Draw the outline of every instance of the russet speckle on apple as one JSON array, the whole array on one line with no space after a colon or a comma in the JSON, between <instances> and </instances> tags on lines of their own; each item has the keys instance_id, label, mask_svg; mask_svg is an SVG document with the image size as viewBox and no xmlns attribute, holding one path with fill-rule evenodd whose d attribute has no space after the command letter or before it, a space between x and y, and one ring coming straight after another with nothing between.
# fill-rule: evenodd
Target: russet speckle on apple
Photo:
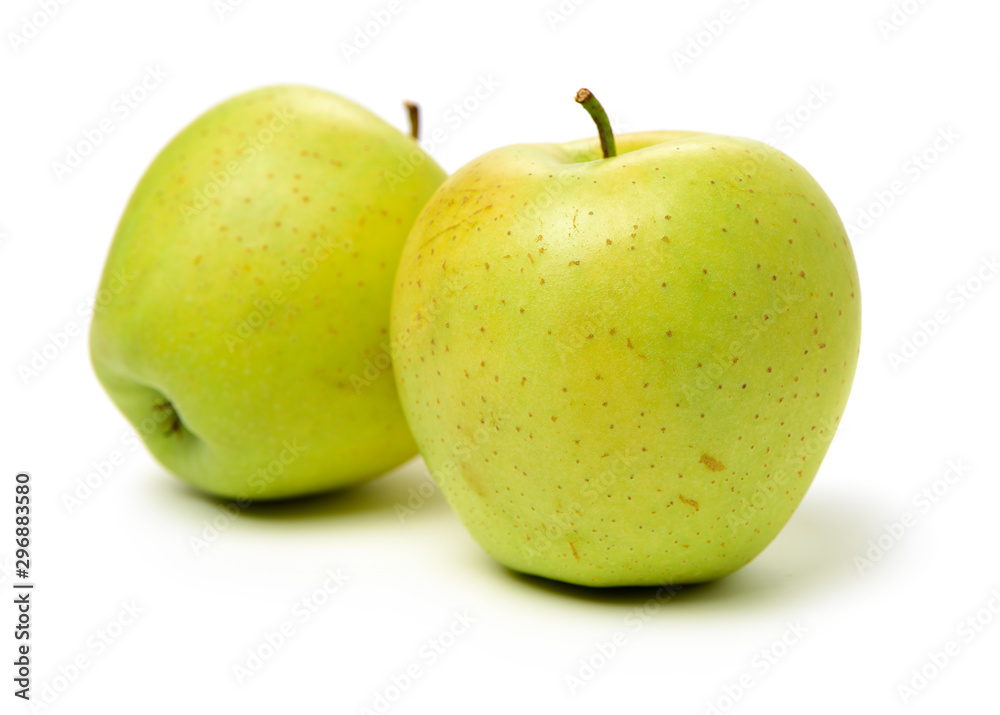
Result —
<instances>
[{"instance_id":1,"label":"russet speckle on apple","mask_svg":"<svg viewBox=\"0 0 1000 715\"><path fill-rule=\"evenodd\" d=\"M855 371L860 343L860 291L855 261L843 224L830 200L806 170L780 151L754 140L686 131L658 131L614 136L598 101L584 90L576 97L597 123L599 138L560 144L517 145L488 152L450 176L419 215L404 248L395 283L391 320L395 376L404 411L425 461L444 494L476 541L498 561L517 571L589 586L680 584L716 579L737 570L759 554L789 520L814 478L843 414Z\"/></svg>"}]
</instances>

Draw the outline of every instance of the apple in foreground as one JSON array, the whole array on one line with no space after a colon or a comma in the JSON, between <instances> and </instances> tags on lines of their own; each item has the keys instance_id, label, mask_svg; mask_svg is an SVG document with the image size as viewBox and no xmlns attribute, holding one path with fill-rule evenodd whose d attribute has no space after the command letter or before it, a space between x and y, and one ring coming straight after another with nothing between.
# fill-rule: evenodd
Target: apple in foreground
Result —
<instances>
[{"instance_id":1,"label":"apple in foreground","mask_svg":"<svg viewBox=\"0 0 1000 715\"><path fill-rule=\"evenodd\" d=\"M637 132L614 139L604 111L588 91L576 97L596 120L601 140L513 146L486 153L451 176L423 209L407 241L397 274L392 309L394 369L403 408L431 474L475 540L502 564L521 572L588 586L683 584L716 579L737 570L761 552L790 518L817 472L845 408L859 354L861 297L853 252L835 208L813 178L787 155L754 140L692 132Z\"/></svg>"},{"instance_id":2,"label":"apple in foreground","mask_svg":"<svg viewBox=\"0 0 1000 715\"><path fill-rule=\"evenodd\" d=\"M176 136L149 166L126 207L106 261L90 335L91 357L98 379L155 456L167 469L200 489L219 496L257 500L296 496L345 486L383 473L417 453L399 404L391 372L388 329L393 276L404 240L422 206L445 178L444 172L408 137L355 103L330 93L302 86L277 86L244 93L209 110Z\"/></svg>"}]
</instances>

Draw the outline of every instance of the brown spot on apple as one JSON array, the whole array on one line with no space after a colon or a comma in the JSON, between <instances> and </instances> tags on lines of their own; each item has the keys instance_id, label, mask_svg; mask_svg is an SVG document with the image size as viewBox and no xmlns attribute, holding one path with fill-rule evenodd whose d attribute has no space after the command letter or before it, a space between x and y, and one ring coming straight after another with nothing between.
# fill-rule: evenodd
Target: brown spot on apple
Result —
<instances>
[{"instance_id":1,"label":"brown spot on apple","mask_svg":"<svg viewBox=\"0 0 1000 715\"><path fill-rule=\"evenodd\" d=\"M699 503L693 499L689 499L685 497L681 494L679 494L678 497L681 502L687 505L693 507L697 512L699 509Z\"/></svg>"},{"instance_id":2,"label":"brown spot on apple","mask_svg":"<svg viewBox=\"0 0 1000 715\"><path fill-rule=\"evenodd\" d=\"M707 454L702 454L698 462L702 464L708 469L713 472L718 472L725 469L725 465L713 457Z\"/></svg>"}]
</instances>

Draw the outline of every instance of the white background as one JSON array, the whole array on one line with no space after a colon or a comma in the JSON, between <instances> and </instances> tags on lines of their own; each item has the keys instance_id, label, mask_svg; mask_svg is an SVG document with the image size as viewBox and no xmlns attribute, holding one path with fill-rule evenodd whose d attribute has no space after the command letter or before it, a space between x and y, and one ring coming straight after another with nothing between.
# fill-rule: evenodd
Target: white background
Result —
<instances>
[{"instance_id":1,"label":"white background","mask_svg":"<svg viewBox=\"0 0 1000 715\"><path fill-rule=\"evenodd\" d=\"M421 676L395 696L390 713L533 712L942 713L980 702L977 712L999 712L1000 594L997 374L1000 283L984 261L997 254L999 7L989 0L907 1L894 26L892 0L656 2L597 0L570 2L399 0L401 9L349 62L342 49L388 1L246 0L222 16L213 0L68 2L32 34L41 2L5 0L0 16L0 284L2 288L0 564L0 681L3 712L28 711L13 695L13 476L22 468L33 473L34 691L59 687L51 712L361 712L413 665ZM86 315L119 214L148 162L176 132L208 107L240 91L284 81L311 84L342 93L404 128L403 98L421 101L427 137L438 126L447 137L431 151L448 172L497 145L589 137L593 125L572 97L582 85L596 91L619 130L694 129L773 140L817 177L849 225L874 216L852 239L862 281L864 336L857 377L845 420L810 492L788 526L759 558L730 578L667 598L653 589L594 591L517 577L492 562L463 531L418 460L366 486L334 496L244 511L234 519L122 441L131 430L100 389L88 363ZM108 116L115 130L71 174L57 178L52 164ZM63 497L117 451L125 457L77 509L68 509ZM112 109L117 97L136 88L151 65L167 75L126 118ZM285 623L292 634L241 684L234 672ZM451 107L470 100L483 77L500 85L462 119ZM224 527L197 555L189 542L215 520ZM303 624L300 601L319 589L326 602ZM458 613L475 620L462 635L443 636ZM397 509L419 490L430 495L403 519ZM35 375L24 375L36 350L54 354ZM328 570L347 579L332 596L322 592ZM422 648L442 637L449 647L432 663ZM929 658L951 644L953 653L938 673ZM112 625L132 604L142 612L125 626ZM919 689L910 680L923 667L930 675ZM907 339L918 346L893 365ZM980 615L979 632L960 624ZM915 686L905 704L898 685Z\"/></svg>"}]
</instances>

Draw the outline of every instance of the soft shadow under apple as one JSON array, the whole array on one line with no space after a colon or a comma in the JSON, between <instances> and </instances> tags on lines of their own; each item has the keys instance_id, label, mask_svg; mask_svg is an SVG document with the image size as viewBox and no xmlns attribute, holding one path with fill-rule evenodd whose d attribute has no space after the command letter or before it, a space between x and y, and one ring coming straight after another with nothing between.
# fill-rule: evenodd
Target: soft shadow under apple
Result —
<instances>
[{"instance_id":1,"label":"soft shadow under apple","mask_svg":"<svg viewBox=\"0 0 1000 715\"><path fill-rule=\"evenodd\" d=\"M876 532L884 516L861 506L857 502L835 497L806 500L775 540L753 561L732 575L716 581L683 586L673 595L666 594L661 586L601 588L589 588L518 573L500 566L496 570L520 584L549 595L601 604L633 607L654 600L710 610L723 605L728 612L734 609L753 609L806 597L828 596L831 592L858 585L859 578L852 561L865 535Z\"/></svg>"},{"instance_id":2,"label":"soft shadow under apple","mask_svg":"<svg viewBox=\"0 0 1000 715\"><path fill-rule=\"evenodd\" d=\"M249 521L308 521L334 524L350 517L378 518L387 517L396 520L398 508L407 509L407 521L436 517L448 510L446 502L433 483L422 460L417 457L386 474L364 483L333 492L290 499L252 503L240 509L240 517ZM199 491L176 479L164 477L156 482L153 488L159 491L159 500L173 504L180 510L194 506L202 506L207 503L225 509L234 500L215 497Z\"/></svg>"}]
</instances>

